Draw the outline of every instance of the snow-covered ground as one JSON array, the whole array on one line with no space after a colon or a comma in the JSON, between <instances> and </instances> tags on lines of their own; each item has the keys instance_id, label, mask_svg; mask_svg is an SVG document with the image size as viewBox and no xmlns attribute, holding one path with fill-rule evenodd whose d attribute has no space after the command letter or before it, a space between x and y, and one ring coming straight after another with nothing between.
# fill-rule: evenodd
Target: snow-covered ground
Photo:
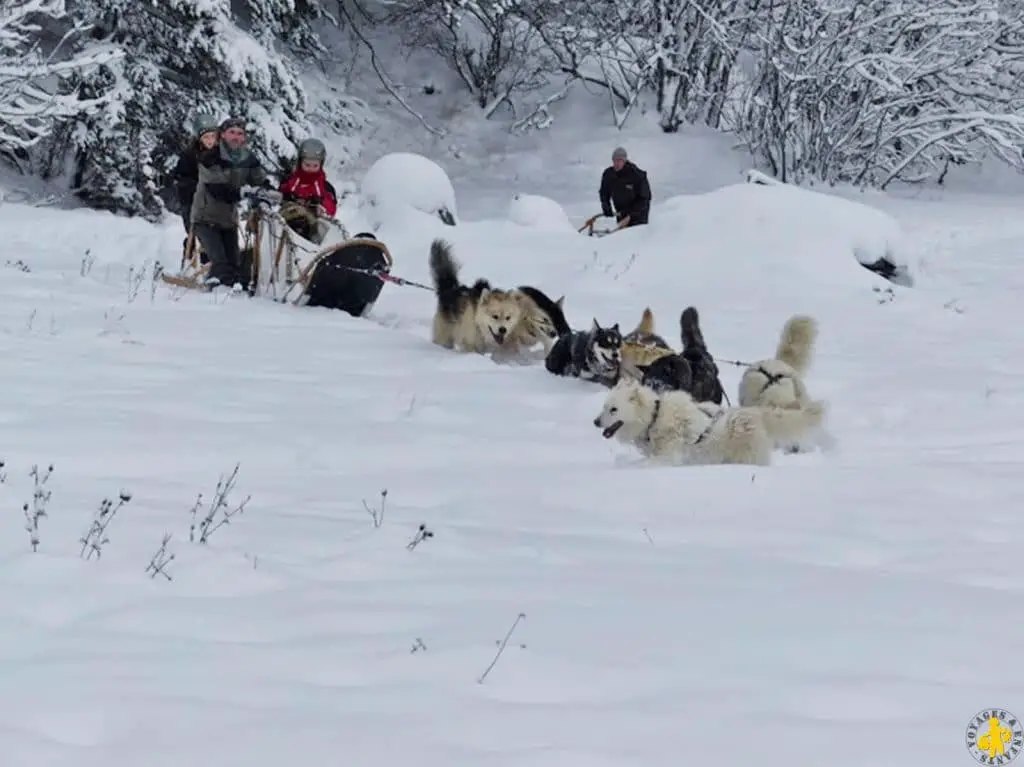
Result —
<instances>
[{"instance_id":1,"label":"snow-covered ground","mask_svg":"<svg viewBox=\"0 0 1024 767\"><path fill-rule=\"evenodd\" d=\"M666 338L677 344L679 310L698 305L711 351L728 360L769 356L785 318L798 311L815 313L823 328L809 386L832 403L835 453L779 457L774 467L651 468L592 427L604 394L582 383L441 350L429 344L430 292L387 285L370 322L334 312L150 288L151 261L177 262L181 232L96 214L0 205L7 268L0 268L0 344L5 364L0 535L0 761L6 767L417 765L430 767L670 767L687 764L892 767L970 764L963 733L972 714L991 705L1024 712L1024 673L1012 658L1024 635L1013 609L1024 588L1021 443L1024 432L1019 316L1021 221L1015 199L929 202L872 198L901 222L916 288L898 288L860 268L851 255L874 222L850 207L851 227L779 207L744 205L744 187L665 203L650 227L595 241L529 218L548 204L512 205L513 192L554 198L576 223L593 208L589 178L607 160L596 155L554 190L539 163L489 186L455 178L462 223L454 229L418 213L394 217L380 229L404 278L426 280L427 242L438 233L451 238L468 280L483 275L502 285L531 284L561 296L575 328L597 319L631 328L649 304ZM190 542L191 507L239 464L229 509L252 495L244 510L202 544ZM21 506L33 503L32 466L53 467L37 553L32 552ZM79 556L97 506L123 492L132 497L107 526L101 558ZM168 534L166 575L144 572ZM736 175L673 191L701 193L740 179ZM734 393L740 370L723 366L724 383ZM413 546L422 525L434 534Z\"/></svg>"}]
</instances>

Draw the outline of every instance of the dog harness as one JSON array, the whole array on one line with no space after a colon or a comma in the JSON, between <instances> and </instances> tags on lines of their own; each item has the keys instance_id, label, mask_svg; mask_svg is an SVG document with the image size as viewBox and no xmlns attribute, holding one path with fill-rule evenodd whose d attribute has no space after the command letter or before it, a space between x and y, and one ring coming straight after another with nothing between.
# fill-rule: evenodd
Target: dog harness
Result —
<instances>
[{"instance_id":1,"label":"dog harness","mask_svg":"<svg viewBox=\"0 0 1024 767\"><path fill-rule=\"evenodd\" d=\"M725 412L725 410L721 410L714 415L708 425L692 444L696 445L699 444L707 438L716 424Z\"/></svg>"},{"instance_id":2,"label":"dog harness","mask_svg":"<svg viewBox=\"0 0 1024 767\"><path fill-rule=\"evenodd\" d=\"M790 377L789 375L784 373L778 374L771 374L762 367L759 366L754 369L761 374L767 379L759 394L764 394L767 390L781 381Z\"/></svg>"},{"instance_id":3,"label":"dog harness","mask_svg":"<svg viewBox=\"0 0 1024 767\"><path fill-rule=\"evenodd\" d=\"M652 416L648 425L642 438L645 443L650 444L651 440L651 433L659 416L662 400L659 396L654 403Z\"/></svg>"}]
</instances>

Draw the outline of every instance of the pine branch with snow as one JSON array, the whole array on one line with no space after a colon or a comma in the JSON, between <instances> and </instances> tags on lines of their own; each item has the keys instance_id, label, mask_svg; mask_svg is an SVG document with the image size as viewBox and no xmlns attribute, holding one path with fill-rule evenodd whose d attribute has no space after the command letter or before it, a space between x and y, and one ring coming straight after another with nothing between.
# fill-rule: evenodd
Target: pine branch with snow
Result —
<instances>
[{"instance_id":1,"label":"pine branch with snow","mask_svg":"<svg viewBox=\"0 0 1024 767\"><path fill-rule=\"evenodd\" d=\"M107 101L110 94L101 91L86 98L73 87L73 77L89 73L101 66L114 62L121 55L117 48L85 40L90 25L84 21L70 19L64 0L6 0L0 7L0 152L20 166L27 157L27 150L51 135L57 122L93 112ZM47 33L49 26L60 31L53 40Z\"/></svg>"}]
</instances>

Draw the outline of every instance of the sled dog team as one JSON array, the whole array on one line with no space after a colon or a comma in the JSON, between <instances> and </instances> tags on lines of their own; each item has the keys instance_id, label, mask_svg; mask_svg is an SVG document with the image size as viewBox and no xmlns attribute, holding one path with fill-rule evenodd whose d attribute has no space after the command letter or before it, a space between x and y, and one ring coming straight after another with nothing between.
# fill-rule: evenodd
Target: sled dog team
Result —
<instances>
[{"instance_id":1,"label":"sled dog team","mask_svg":"<svg viewBox=\"0 0 1024 767\"><path fill-rule=\"evenodd\" d=\"M494 288L483 278L470 285L462 284L450 244L439 238L431 243L429 265L437 299L432 332L433 343L464 353L492 354L496 360L518 358L540 342L545 351L545 367L550 373L596 382L610 389L602 409L593 422L606 439L615 438L634 447L649 458L694 465L721 464L770 465L773 451L800 452L833 445L826 427L827 403L811 398L804 379L809 370L818 331L816 319L803 315L793 316L784 324L774 356L748 364L740 380L737 406L730 404L720 381L718 368L704 341L696 308L687 306L680 318L682 351L677 353L655 330L654 315L645 308L638 326L624 335L617 324L602 327L595 318L588 330L572 330L563 313L564 295L555 302L536 287L522 286L507 290Z\"/></svg>"}]
</instances>

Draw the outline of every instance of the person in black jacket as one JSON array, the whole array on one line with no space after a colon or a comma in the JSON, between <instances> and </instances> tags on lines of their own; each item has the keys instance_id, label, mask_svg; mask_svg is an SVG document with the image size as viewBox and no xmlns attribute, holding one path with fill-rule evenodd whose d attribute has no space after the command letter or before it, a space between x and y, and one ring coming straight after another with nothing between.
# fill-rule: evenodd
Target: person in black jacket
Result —
<instances>
[{"instance_id":1,"label":"person in black jacket","mask_svg":"<svg viewBox=\"0 0 1024 767\"><path fill-rule=\"evenodd\" d=\"M612 152L612 166L606 168L602 176L599 195L603 216L614 217L620 223L625 216L629 216L628 226L647 225L651 200L651 192L646 172L628 160L628 156L625 148L619 147Z\"/></svg>"},{"instance_id":2,"label":"person in black jacket","mask_svg":"<svg viewBox=\"0 0 1024 767\"><path fill-rule=\"evenodd\" d=\"M217 144L219 133L219 123L212 115L198 115L193 124L195 138L181 154L173 172L174 186L186 233L191 230L191 208L198 181L198 158L201 152L211 149Z\"/></svg>"}]
</instances>

